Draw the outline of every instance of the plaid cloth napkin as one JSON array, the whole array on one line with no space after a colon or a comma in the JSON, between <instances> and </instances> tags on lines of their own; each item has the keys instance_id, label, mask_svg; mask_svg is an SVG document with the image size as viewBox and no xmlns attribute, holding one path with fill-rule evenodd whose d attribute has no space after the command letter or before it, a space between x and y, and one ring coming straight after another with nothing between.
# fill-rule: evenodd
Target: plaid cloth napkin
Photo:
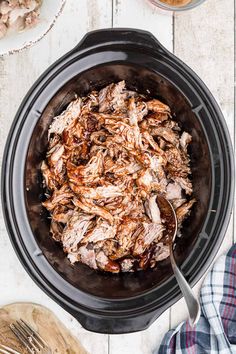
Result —
<instances>
[{"instance_id":1,"label":"plaid cloth napkin","mask_svg":"<svg viewBox=\"0 0 236 354\"><path fill-rule=\"evenodd\" d=\"M165 336L157 354L229 354L236 353L236 243L230 250L226 256L221 256L216 262L204 281L201 289L200 298L202 312L200 320L194 328L191 328L188 321L180 324L175 330L170 330Z\"/></svg>"}]
</instances>

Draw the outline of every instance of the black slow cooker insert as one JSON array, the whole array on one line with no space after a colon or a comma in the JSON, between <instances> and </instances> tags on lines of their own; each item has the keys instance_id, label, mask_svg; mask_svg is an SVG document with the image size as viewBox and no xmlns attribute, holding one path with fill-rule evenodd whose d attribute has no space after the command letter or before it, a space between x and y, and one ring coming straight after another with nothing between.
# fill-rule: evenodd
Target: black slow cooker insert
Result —
<instances>
[{"instance_id":1,"label":"black slow cooker insert","mask_svg":"<svg viewBox=\"0 0 236 354\"><path fill-rule=\"evenodd\" d=\"M6 223L12 243L22 263L30 275L44 291L75 317L88 330L105 333L122 333L142 330L148 327L160 314L181 297L180 291L171 271L169 259L159 263L156 269L134 273L116 275L99 273L82 264L71 265L59 245L53 241L49 235L49 224L48 215L41 205L43 193L40 165L45 156L47 148L47 131L53 117L61 113L76 94L84 95L93 89L98 89L110 83L125 80L129 89L145 93L149 91L151 96L157 97L170 106L176 121L193 136L190 152L192 164L194 193L197 201L190 216L184 225L183 236L179 241L176 250L176 257L188 281L194 285L211 263L223 239L229 219L233 200L233 163L231 142L223 116L213 97L199 78L184 64L165 49L149 32L127 29L111 29L92 32L86 35L77 47L53 64L38 80L28 93L18 111L9 135L5 151L2 172L2 198Z\"/></svg>"}]
</instances>

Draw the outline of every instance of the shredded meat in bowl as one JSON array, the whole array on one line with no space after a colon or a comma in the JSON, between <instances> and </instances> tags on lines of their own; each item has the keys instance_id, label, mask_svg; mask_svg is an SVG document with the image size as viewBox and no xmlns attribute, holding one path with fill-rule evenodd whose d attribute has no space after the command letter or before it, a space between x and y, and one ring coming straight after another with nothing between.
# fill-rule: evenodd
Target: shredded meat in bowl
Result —
<instances>
[{"instance_id":1,"label":"shredded meat in bowl","mask_svg":"<svg viewBox=\"0 0 236 354\"><path fill-rule=\"evenodd\" d=\"M36 25L39 21L40 8L42 4L42 0L0 0L0 39L6 36L7 33L21 32L26 29L31 28Z\"/></svg>"},{"instance_id":2,"label":"shredded meat in bowl","mask_svg":"<svg viewBox=\"0 0 236 354\"><path fill-rule=\"evenodd\" d=\"M82 98L75 98L61 115L54 118L48 132L49 145L46 159L41 166L47 198L43 205L51 214L51 234L54 240L61 243L71 263L81 262L94 269L115 273L132 271L156 267L157 262L169 257L169 247L161 214L156 199L158 194L164 195L175 208L180 229L184 219L188 216L195 201L192 195L190 160L188 153L188 146L191 141L191 135L186 132L182 132L177 122L172 119L170 108L162 102L126 89L125 81L113 83L99 91L94 91Z\"/></svg>"}]
</instances>

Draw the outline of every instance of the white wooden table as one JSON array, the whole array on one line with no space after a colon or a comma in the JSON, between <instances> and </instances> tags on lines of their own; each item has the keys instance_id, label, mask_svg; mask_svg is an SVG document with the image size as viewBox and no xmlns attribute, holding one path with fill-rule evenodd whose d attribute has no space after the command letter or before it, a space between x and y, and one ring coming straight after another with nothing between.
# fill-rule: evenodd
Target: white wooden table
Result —
<instances>
[{"instance_id":1,"label":"white wooden table","mask_svg":"<svg viewBox=\"0 0 236 354\"><path fill-rule=\"evenodd\" d=\"M232 139L234 132L234 0L208 0L201 6L189 12L174 14L156 9L145 0L68 0L64 10L54 27L46 37L32 48L16 55L0 59L0 160L1 162L5 140L16 111L24 95L40 74L56 59L76 45L87 31L108 27L129 27L146 29L152 32L165 46L193 68L205 82L213 93L221 106L229 127ZM165 332L187 317L186 307L182 299L164 313L148 330L134 334L111 336L91 333L85 330L69 315L57 305L40 290L26 273L19 262L10 244L0 211L0 305L18 301L29 301L42 304L53 310L73 332L91 354L151 354L158 347ZM233 242L233 219L229 226L228 231L219 253L225 252ZM196 293L200 286L200 281L195 288Z\"/></svg>"}]
</instances>

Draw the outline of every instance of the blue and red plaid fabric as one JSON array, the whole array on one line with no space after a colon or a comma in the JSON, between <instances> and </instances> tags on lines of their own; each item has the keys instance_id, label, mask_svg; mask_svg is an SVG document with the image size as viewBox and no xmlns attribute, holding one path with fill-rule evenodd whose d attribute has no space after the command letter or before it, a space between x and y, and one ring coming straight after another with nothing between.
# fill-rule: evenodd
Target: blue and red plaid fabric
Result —
<instances>
[{"instance_id":1,"label":"blue and red plaid fabric","mask_svg":"<svg viewBox=\"0 0 236 354\"><path fill-rule=\"evenodd\" d=\"M160 354L230 354L236 354L236 243L230 250L226 256L222 256L217 260L212 269L205 278L201 289L200 298L202 313L199 321L195 327L191 328L188 321L181 324L174 330L169 331L165 336L157 353Z\"/></svg>"}]
</instances>

